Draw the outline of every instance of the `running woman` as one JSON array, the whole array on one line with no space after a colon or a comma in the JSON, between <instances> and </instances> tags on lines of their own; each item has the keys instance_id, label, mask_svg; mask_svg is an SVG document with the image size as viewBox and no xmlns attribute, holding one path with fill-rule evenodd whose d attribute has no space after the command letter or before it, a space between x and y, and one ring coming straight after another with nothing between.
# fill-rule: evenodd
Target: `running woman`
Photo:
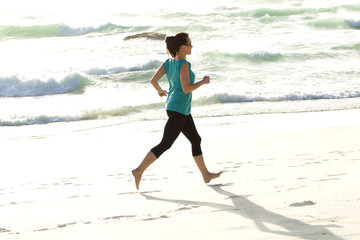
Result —
<instances>
[{"instance_id":1,"label":"running woman","mask_svg":"<svg viewBox=\"0 0 360 240\"><path fill-rule=\"evenodd\" d=\"M135 180L136 188L139 189L141 178L145 170L167 150L170 148L181 132L182 132L191 143L192 147L192 155L203 177L205 183L209 183L211 180L220 176L222 172L214 173L209 172L205 164L201 148L201 138L198 133L191 114L192 91L196 90L202 85L210 83L210 76L204 76L202 80L195 83L195 75L191 69L191 64L186 60L186 56L191 54L192 44L188 34L186 33L179 33L174 36L170 36L165 39L167 50L172 57L163 63L151 79L151 83L161 97L167 96L166 108L168 119L164 129L163 137L160 143L149 151L138 167L132 171ZM162 89L158 82L165 73L169 82L169 92Z\"/></svg>"}]
</instances>

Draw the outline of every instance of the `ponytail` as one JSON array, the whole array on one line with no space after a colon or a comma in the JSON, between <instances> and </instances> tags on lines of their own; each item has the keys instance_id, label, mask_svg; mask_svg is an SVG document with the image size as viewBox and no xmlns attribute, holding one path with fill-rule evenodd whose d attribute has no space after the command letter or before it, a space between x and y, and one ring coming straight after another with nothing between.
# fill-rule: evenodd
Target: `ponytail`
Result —
<instances>
[{"instance_id":1,"label":"ponytail","mask_svg":"<svg viewBox=\"0 0 360 240\"><path fill-rule=\"evenodd\" d=\"M189 35L186 33L179 33L174 36L167 36L165 39L167 49L171 56L174 58L176 57L177 53L182 45L186 45L188 41Z\"/></svg>"},{"instance_id":2,"label":"ponytail","mask_svg":"<svg viewBox=\"0 0 360 240\"><path fill-rule=\"evenodd\" d=\"M175 49L174 45L175 37L173 36L167 36L165 40L168 52L168 54L169 52L171 56L174 57L176 56L176 52L177 52Z\"/></svg>"}]
</instances>

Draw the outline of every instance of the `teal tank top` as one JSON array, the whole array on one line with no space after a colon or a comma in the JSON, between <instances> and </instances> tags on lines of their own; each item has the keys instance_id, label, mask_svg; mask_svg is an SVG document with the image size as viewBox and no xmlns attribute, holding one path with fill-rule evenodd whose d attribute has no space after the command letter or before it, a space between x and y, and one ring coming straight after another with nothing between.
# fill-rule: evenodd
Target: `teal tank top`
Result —
<instances>
[{"instance_id":1,"label":"teal tank top","mask_svg":"<svg viewBox=\"0 0 360 240\"><path fill-rule=\"evenodd\" d=\"M174 111L185 115L189 115L191 111L192 92L185 94L182 88L180 78L180 70L183 64L187 62L189 67L189 74L190 84L193 84L195 80L195 75L191 69L191 64L183 59L177 60L168 59L163 65L164 65L166 71L166 75L169 83L169 88L168 95L166 103L166 110Z\"/></svg>"}]
</instances>

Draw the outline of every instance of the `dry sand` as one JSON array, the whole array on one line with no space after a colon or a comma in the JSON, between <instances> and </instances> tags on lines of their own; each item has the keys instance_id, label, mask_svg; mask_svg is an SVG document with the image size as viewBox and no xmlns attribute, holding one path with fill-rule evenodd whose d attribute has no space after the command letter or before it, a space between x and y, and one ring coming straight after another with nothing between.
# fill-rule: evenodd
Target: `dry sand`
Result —
<instances>
[{"instance_id":1,"label":"dry sand","mask_svg":"<svg viewBox=\"0 0 360 240\"><path fill-rule=\"evenodd\" d=\"M2 151L0 186L0 239L43 240L90 239L180 239L308 239L355 240L360 239L359 217L360 213L360 141L360 110L333 112L265 115L195 119L199 132L203 139L202 146L208 168L213 171L224 170L223 175L209 184L204 184L191 155L190 145L182 135L169 150L145 172L138 192L130 171L138 165L148 150L160 141L164 124L163 120L119 124L103 121L66 124L54 124L16 128L3 128L0 140Z\"/></svg>"}]
</instances>

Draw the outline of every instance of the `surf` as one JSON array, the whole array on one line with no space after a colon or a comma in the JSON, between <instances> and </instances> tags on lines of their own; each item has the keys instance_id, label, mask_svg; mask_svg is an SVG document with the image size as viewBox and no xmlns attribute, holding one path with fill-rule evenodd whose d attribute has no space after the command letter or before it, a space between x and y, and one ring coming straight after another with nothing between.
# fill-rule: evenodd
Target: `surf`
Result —
<instances>
[{"instance_id":1,"label":"surf","mask_svg":"<svg viewBox=\"0 0 360 240\"><path fill-rule=\"evenodd\" d=\"M302 15L308 13L313 13L320 10L309 8L282 8L278 9L270 8L255 8L257 9L253 9L245 11L241 14L241 15L254 17L259 18L266 16L284 17L288 16L297 15Z\"/></svg>"},{"instance_id":2,"label":"surf","mask_svg":"<svg viewBox=\"0 0 360 240\"><path fill-rule=\"evenodd\" d=\"M356 29L360 29L360 21L351 19L333 18L328 18L324 19L320 19L311 21L309 21L306 25L316 28L329 29L349 29L353 28Z\"/></svg>"},{"instance_id":3,"label":"surf","mask_svg":"<svg viewBox=\"0 0 360 240\"><path fill-rule=\"evenodd\" d=\"M202 56L207 59L222 59L227 60L231 59L241 61L246 61L255 63L270 62L275 62L279 60L283 57L281 53L277 52L273 52L261 50L257 51L249 52L237 52L233 53L218 51L211 51L203 53Z\"/></svg>"},{"instance_id":4,"label":"surf","mask_svg":"<svg viewBox=\"0 0 360 240\"><path fill-rule=\"evenodd\" d=\"M41 96L58 94L73 93L81 93L88 84L90 84L90 81L78 73L74 73L67 76L59 81L56 81L53 77L46 80L34 79L27 80L23 80L16 76L8 77L0 77L0 97L18 97Z\"/></svg>"},{"instance_id":5,"label":"surf","mask_svg":"<svg viewBox=\"0 0 360 240\"><path fill-rule=\"evenodd\" d=\"M61 24L37 25L24 26L18 25L0 26L0 39L17 39L36 38L59 37L67 37L84 35L92 33L100 32L123 31L129 28L111 23L108 23L95 26L87 26L73 27L65 24L59 23Z\"/></svg>"},{"instance_id":6,"label":"surf","mask_svg":"<svg viewBox=\"0 0 360 240\"><path fill-rule=\"evenodd\" d=\"M104 108L84 110L75 115L68 114L58 115L43 114L28 116L14 115L8 119L0 119L0 126L5 126L12 127L17 126L36 125L56 123L67 122L87 121L105 119L117 117L124 117L135 114L140 113L144 111L151 110L159 110L164 107L164 103L150 103L152 104L147 104L131 106L131 105L114 108Z\"/></svg>"},{"instance_id":7,"label":"surf","mask_svg":"<svg viewBox=\"0 0 360 240\"><path fill-rule=\"evenodd\" d=\"M209 96L204 96L194 100L194 106L201 106L217 104L236 103L259 102L272 102L295 101L323 100L336 99L356 98L360 97L360 90L344 90L336 93L335 92L329 93L325 92L311 93L304 93L300 92L288 93L281 94L269 95L258 93L231 94L227 93L220 93Z\"/></svg>"},{"instance_id":8,"label":"surf","mask_svg":"<svg viewBox=\"0 0 360 240\"><path fill-rule=\"evenodd\" d=\"M360 6L355 4L351 5L338 5L330 7L295 7L273 8L257 8L246 10L235 15L252 17L261 18L265 16L278 17L288 17L298 15L308 16L321 13L334 13L340 10L353 11L360 11ZM229 15L234 17L234 14Z\"/></svg>"},{"instance_id":9,"label":"surf","mask_svg":"<svg viewBox=\"0 0 360 240\"><path fill-rule=\"evenodd\" d=\"M158 68L161 64L163 62L161 62L157 60L150 60L150 61L144 64L139 64L131 67L119 66L104 68L98 67L100 68L92 68L86 71L86 74L91 75L103 76L104 75L111 75L121 73L130 72L134 72L150 70L154 70Z\"/></svg>"}]
</instances>

